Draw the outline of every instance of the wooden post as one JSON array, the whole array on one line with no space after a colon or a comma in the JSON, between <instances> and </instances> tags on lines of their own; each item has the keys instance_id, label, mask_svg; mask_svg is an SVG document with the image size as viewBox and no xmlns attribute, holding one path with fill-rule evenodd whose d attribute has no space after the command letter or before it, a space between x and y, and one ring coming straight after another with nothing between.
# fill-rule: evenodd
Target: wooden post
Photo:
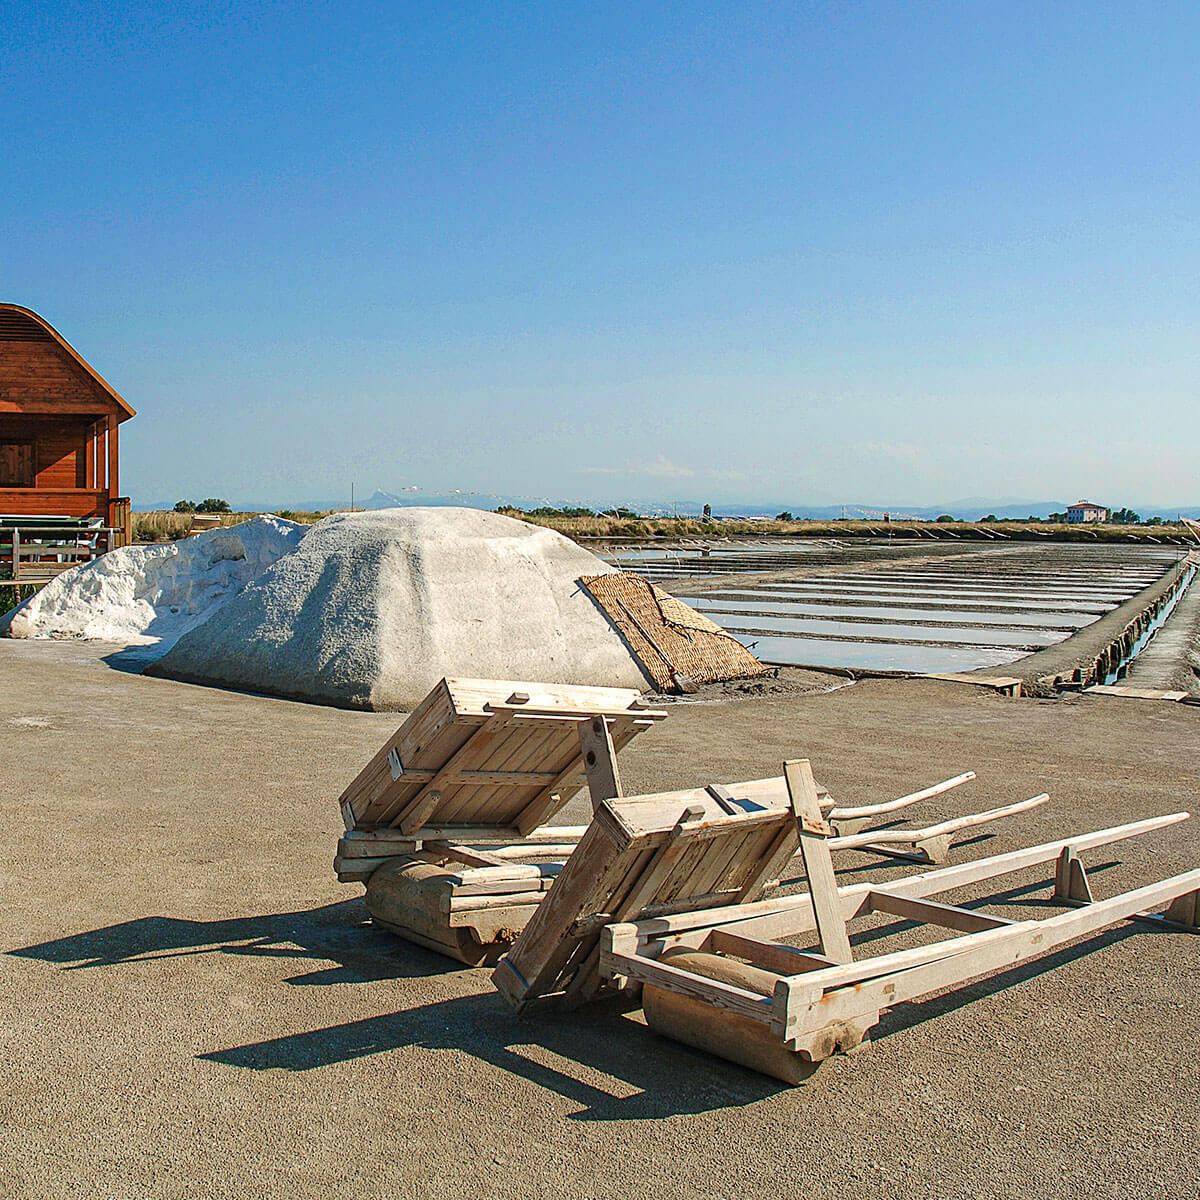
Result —
<instances>
[{"instance_id":1,"label":"wooden post","mask_svg":"<svg viewBox=\"0 0 1200 1200\"><path fill-rule=\"evenodd\" d=\"M809 885L822 954L839 963L852 963L852 955L827 839L831 832L821 815L818 793L808 759L784 762L784 774L791 805L796 818L800 851Z\"/></svg>"},{"instance_id":2,"label":"wooden post","mask_svg":"<svg viewBox=\"0 0 1200 1200\"><path fill-rule=\"evenodd\" d=\"M96 489L96 440L97 426L94 421L89 427L85 443L84 486L91 491Z\"/></svg>"},{"instance_id":3,"label":"wooden post","mask_svg":"<svg viewBox=\"0 0 1200 1200\"><path fill-rule=\"evenodd\" d=\"M1195 931L1200 933L1200 891L1194 891L1177 897L1171 904L1164 915L1165 920Z\"/></svg>"},{"instance_id":4,"label":"wooden post","mask_svg":"<svg viewBox=\"0 0 1200 1200\"><path fill-rule=\"evenodd\" d=\"M592 808L594 813L603 801L622 797L622 790L615 751L606 720L603 716L595 716L579 725L579 737Z\"/></svg>"},{"instance_id":5,"label":"wooden post","mask_svg":"<svg viewBox=\"0 0 1200 1200\"><path fill-rule=\"evenodd\" d=\"M107 421L108 433L108 459L107 482L108 499L110 504L119 496L119 481L118 422L115 414L110 414Z\"/></svg>"},{"instance_id":6,"label":"wooden post","mask_svg":"<svg viewBox=\"0 0 1200 1200\"><path fill-rule=\"evenodd\" d=\"M1082 863L1073 847L1067 846L1062 850L1057 861L1055 885L1052 900L1065 905L1080 905L1094 903L1094 898Z\"/></svg>"}]
</instances>

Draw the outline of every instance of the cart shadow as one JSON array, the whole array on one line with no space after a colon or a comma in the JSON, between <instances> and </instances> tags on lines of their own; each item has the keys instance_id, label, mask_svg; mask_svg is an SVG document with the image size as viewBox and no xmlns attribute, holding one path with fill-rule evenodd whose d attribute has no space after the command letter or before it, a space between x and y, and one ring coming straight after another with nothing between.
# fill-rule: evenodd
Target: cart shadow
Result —
<instances>
[{"instance_id":1,"label":"cart shadow","mask_svg":"<svg viewBox=\"0 0 1200 1200\"><path fill-rule=\"evenodd\" d=\"M315 909L206 921L198 921L166 916L145 917L7 952L12 956L59 964L66 970L94 969L163 958L213 954L316 961L335 964L290 977L286 982L295 986L320 986L440 975L463 969L460 964L404 942L369 922L360 899L336 902Z\"/></svg>"},{"instance_id":2,"label":"cart shadow","mask_svg":"<svg viewBox=\"0 0 1200 1200\"><path fill-rule=\"evenodd\" d=\"M242 1069L304 1071L410 1048L461 1052L581 1105L568 1119L578 1121L643 1120L743 1106L790 1089L772 1079L657 1036L616 1002L595 1002L584 1012L543 1011L536 1019L515 1017L491 991L204 1054L198 1058ZM479 1078L468 1071L452 1073L479 1086Z\"/></svg>"}]
</instances>

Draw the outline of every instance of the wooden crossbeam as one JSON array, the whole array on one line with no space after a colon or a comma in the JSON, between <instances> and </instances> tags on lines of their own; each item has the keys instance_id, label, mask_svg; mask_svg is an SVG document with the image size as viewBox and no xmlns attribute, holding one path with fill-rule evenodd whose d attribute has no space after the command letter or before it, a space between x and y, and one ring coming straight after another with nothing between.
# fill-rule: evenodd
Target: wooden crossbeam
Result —
<instances>
[{"instance_id":1,"label":"wooden crossbeam","mask_svg":"<svg viewBox=\"0 0 1200 1200\"><path fill-rule=\"evenodd\" d=\"M1075 835L1044 844L890 881L889 892L918 897L935 895L1053 861L1069 846L1082 851L1154 832L1189 819L1189 812L1177 812L1081 835ZM742 904L665 916L637 924L641 937L666 938L692 930L725 926L758 937L798 934L814 929L811 896L805 893ZM875 885L864 883L842 888L839 893L843 914L849 919L869 907L869 896Z\"/></svg>"},{"instance_id":2,"label":"wooden crossbeam","mask_svg":"<svg viewBox=\"0 0 1200 1200\"><path fill-rule=\"evenodd\" d=\"M461 784L505 786L527 786L550 783L557 778L557 773L546 771L506 771L465 768L457 771L439 771L405 768L395 777L409 782L431 784L436 780L440 788Z\"/></svg>"},{"instance_id":3,"label":"wooden crossbeam","mask_svg":"<svg viewBox=\"0 0 1200 1200\"><path fill-rule=\"evenodd\" d=\"M1044 793L1026 800L998 808L951 819L921 829L902 829L870 830L852 835L831 839L830 848L836 850L861 849L869 852L885 846L906 845L920 846L927 844L934 850L941 849L942 843L947 847L953 834L1036 808L1049 802L1049 794ZM934 855L930 854L928 860L932 860Z\"/></svg>"},{"instance_id":4,"label":"wooden crossbeam","mask_svg":"<svg viewBox=\"0 0 1200 1200\"><path fill-rule=\"evenodd\" d=\"M1010 919L924 899L902 895L886 889L874 888L870 894L871 911L884 913L912 921L927 923L966 932L973 932L1015 924Z\"/></svg>"},{"instance_id":5,"label":"wooden crossbeam","mask_svg":"<svg viewBox=\"0 0 1200 1200\"><path fill-rule=\"evenodd\" d=\"M793 1043L821 1027L850 1020L948 986L958 986L980 976L1046 954L1066 942L1117 923L1200 887L1199 869L1045 919L1022 922L953 939L932 946L903 951L843 967L830 968L789 979L789 1041Z\"/></svg>"}]
</instances>

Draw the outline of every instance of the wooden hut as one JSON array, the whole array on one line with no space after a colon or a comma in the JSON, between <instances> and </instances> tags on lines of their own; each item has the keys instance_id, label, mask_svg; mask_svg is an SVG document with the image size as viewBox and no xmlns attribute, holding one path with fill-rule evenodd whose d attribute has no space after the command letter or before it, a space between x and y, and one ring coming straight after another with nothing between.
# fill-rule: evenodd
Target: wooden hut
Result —
<instances>
[{"instance_id":1,"label":"wooden hut","mask_svg":"<svg viewBox=\"0 0 1200 1200\"><path fill-rule=\"evenodd\" d=\"M99 540L103 549L128 543L131 536L131 502L119 490L119 425L136 413L122 398L42 317L20 306L0 303L0 526L7 530L21 528L28 547L47 541L48 531L100 527L105 531ZM0 552L7 551L10 578L20 574L18 538L0 533ZM30 557L45 562L49 556L30 551ZM69 556L53 555L60 563Z\"/></svg>"}]
</instances>

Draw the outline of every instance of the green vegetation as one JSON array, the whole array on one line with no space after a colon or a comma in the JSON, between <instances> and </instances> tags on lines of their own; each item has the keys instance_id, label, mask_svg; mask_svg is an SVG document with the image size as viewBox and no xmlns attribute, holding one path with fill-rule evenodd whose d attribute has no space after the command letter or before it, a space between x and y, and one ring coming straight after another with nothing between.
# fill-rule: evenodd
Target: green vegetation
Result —
<instances>
[{"instance_id":1,"label":"green vegetation","mask_svg":"<svg viewBox=\"0 0 1200 1200\"><path fill-rule=\"evenodd\" d=\"M192 512L177 507L171 511L135 512L132 517L132 535L135 543L156 543L174 541L186 535L192 528ZM315 523L329 512L297 512L290 510L280 510L276 515L285 519L307 524ZM222 511L215 513L219 518L219 526L224 527L240 523L261 514L250 512ZM209 511L197 506L196 512Z\"/></svg>"},{"instance_id":2,"label":"green vegetation","mask_svg":"<svg viewBox=\"0 0 1200 1200\"><path fill-rule=\"evenodd\" d=\"M1141 518L1137 513L1127 507L1110 512L1109 521L1114 524L1129 525L1135 525L1141 523Z\"/></svg>"},{"instance_id":3,"label":"green vegetation","mask_svg":"<svg viewBox=\"0 0 1200 1200\"><path fill-rule=\"evenodd\" d=\"M208 498L198 503L187 499L182 499L176 502L173 511L180 514L200 513L205 514L227 514L232 511L227 501L217 498Z\"/></svg>"},{"instance_id":4,"label":"green vegetation","mask_svg":"<svg viewBox=\"0 0 1200 1200\"><path fill-rule=\"evenodd\" d=\"M881 522L866 520L826 521L751 519L723 519L639 517L624 508L590 517L539 516L510 507L503 514L555 529L575 539L665 540L688 537L718 538L752 536L819 537L843 539L884 536L899 540L947 540L946 520ZM970 539L974 533L981 541L1005 540L1109 542L1191 540L1183 525L1161 524L1153 529L1148 525L1066 524L1064 514L1058 522L1040 521L1002 520L993 515L978 522L952 521L956 537Z\"/></svg>"},{"instance_id":5,"label":"green vegetation","mask_svg":"<svg viewBox=\"0 0 1200 1200\"><path fill-rule=\"evenodd\" d=\"M31 584L19 584L0 584L0 614L7 612L34 594L38 589L39 585Z\"/></svg>"}]
</instances>

